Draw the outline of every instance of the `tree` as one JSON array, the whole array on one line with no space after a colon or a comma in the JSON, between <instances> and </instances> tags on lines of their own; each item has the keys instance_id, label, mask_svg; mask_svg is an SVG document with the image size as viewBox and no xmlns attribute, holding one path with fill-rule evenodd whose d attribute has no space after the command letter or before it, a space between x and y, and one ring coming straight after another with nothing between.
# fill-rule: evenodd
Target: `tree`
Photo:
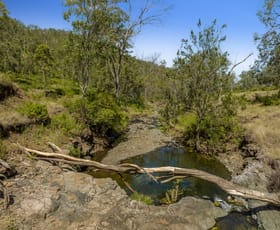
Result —
<instances>
[{"instance_id":1,"label":"tree","mask_svg":"<svg viewBox=\"0 0 280 230\"><path fill-rule=\"evenodd\" d=\"M262 81L269 85L273 84L278 86L280 83L279 77L280 71L279 59L280 55L280 0L264 0L264 5L262 10L258 12L258 16L260 20L265 26L268 31L261 35L255 35L255 39L259 42L258 46L259 54L259 59L256 64L260 71L263 71L263 78L267 78Z\"/></svg>"},{"instance_id":2,"label":"tree","mask_svg":"<svg viewBox=\"0 0 280 230\"><path fill-rule=\"evenodd\" d=\"M191 110L196 115L196 121L194 129L195 137L195 145L197 150L201 150L200 139L203 132L204 132L203 127L208 118L212 119L216 116L221 116L222 114L217 112L218 108L222 102L221 99L225 94L224 90L229 82L228 79L229 75L228 74L229 62L227 58L228 53L221 50L221 44L226 38L222 33L226 25L222 25L219 29L215 19L210 26L203 28L200 19L198 25L198 32L191 31L190 35L190 39L183 39L181 48L178 52L178 56L175 62L175 66L180 75L182 76L185 82L181 82L186 85L186 92L181 92L185 94L185 106Z\"/></svg>"},{"instance_id":3,"label":"tree","mask_svg":"<svg viewBox=\"0 0 280 230\"><path fill-rule=\"evenodd\" d=\"M21 60L22 62L22 37L24 36L25 30L24 25L16 20L9 17L7 11L3 2L0 2L0 71L7 71L20 72L22 65Z\"/></svg>"},{"instance_id":4,"label":"tree","mask_svg":"<svg viewBox=\"0 0 280 230\"><path fill-rule=\"evenodd\" d=\"M35 69L36 69L38 73L42 74L44 81L44 89L46 92L47 86L47 81L50 76L52 70L53 64L53 58L50 51L49 47L45 44L41 44L36 48L34 56L34 61L36 65Z\"/></svg>"},{"instance_id":5,"label":"tree","mask_svg":"<svg viewBox=\"0 0 280 230\"><path fill-rule=\"evenodd\" d=\"M0 16L3 17L7 17L8 14L8 10L7 10L5 5L2 0L0 0Z\"/></svg>"},{"instance_id":6,"label":"tree","mask_svg":"<svg viewBox=\"0 0 280 230\"><path fill-rule=\"evenodd\" d=\"M110 17L114 12L114 5L121 1L105 0L66 0L65 4L68 10L64 13L64 19L72 23L73 31L70 36L71 56L71 62L74 66L74 73L80 85L83 97L86 93L86 92L91 80L94 66L97 62L97 59L101 56L98 51L100 44L107 39L108 24L111 19Z\"/></svg>"},{"instance_id":7,"label":"tree","mask_svg":"<svg viewBox=\"0 0 280 230\"><path fill-rule=\"evenodd\" d=\"M152 0L145 0L143 5L140 9L136 17L132 17L133 12L133 8L130 0L124 1L127 5L127 10L124 10L120 15L119 19L121 23L117 26L113 26L111 32L110 41L111 39L111 44L110 48L106 47L107 51L105 54L107 58L107 62L111 75L112 80L114 84L114 92L118 99L120 97L122 89L122 70L124 66L125 58L128 54L129 50L132 46L131 43L133 38L139 34L144 26L153 23L157 21L161 15L166 9L156 13L152 12L152 10L154 3Z\"/></svg>"},{"instance_id":8,"label":"tree","mask_svg":"<svg viewBox=\"0 0 280 230\"><path fill-rule=\"evenodd\" d=\"M128 60L129 49L132 47L131 42L133 37L140 33L143 26L147 24L155 21L158 15L154 14L150 14L152 0L145 0L144 5L135 19L132 18L132 6L130 1L124 0L67 0L65 5L69 8L65 14L65 19L72 22L73 29L73 33L71 37L71 43L73 62L76 70L75 73L80 83L83 96L92 79L94 79L93 73L101 73L96 68L101 68L104 75L109 75L112 87L117 98L120 98L123 88L123 82L126 77L122 78L123 70L125 61Z\"/></svg>"},{"instance_id":9,"label":"tree","mask_svg":"<svg viewBox=\"0 0 280 230\"><path fill-rule=\"evenodd\" d=\"M255 87L259 86L259 84L257 76L258 76L256 72L252 69L248 71L243 71L240 75L240 79L238 83L239 87L242 89L248 90L249 89L253 89Z\"/></svg>"}]
</instances>

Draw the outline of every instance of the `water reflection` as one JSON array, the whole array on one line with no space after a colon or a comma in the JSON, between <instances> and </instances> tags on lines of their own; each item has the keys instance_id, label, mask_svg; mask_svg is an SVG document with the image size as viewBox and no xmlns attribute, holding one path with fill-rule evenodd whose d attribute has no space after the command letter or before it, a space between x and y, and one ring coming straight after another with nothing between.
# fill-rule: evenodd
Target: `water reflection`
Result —
<instances>
[{"instance_id":1,"label":"water reflection","mask_svg":"<svg viewBox=\"0 0 280 230\"><path fill-rule=\"evenodd\" d=\"M134 157L123 161L123 163L133 163L143 167L149 167L172 166L186 168L193 168L205 171L230 180L230 172L218 161L215 158L207 157L188 151L182 148L167 147L163 147L147 154ZM164 184L159 184L155 182L149 177L146 175L125 175L125 178L132 187L134 189L140 193L151 196L157 204L163 197L168 189L172 188L173 184L172 182ZM200 197L207 196L211 198L217 196L225 198L226 194L216 185L200 179L189 177L181 181L180 188L183 192L182 196L196 196Z\"/></svg>"}]
</instances>

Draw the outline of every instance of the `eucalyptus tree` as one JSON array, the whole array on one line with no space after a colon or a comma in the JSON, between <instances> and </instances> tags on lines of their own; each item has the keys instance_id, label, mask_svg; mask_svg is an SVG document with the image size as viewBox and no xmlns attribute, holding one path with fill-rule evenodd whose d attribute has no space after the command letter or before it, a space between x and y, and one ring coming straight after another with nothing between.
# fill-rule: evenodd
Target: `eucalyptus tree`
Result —
<instances>
[{"instance_id":1,"label":"eucalyptus tree","mask_svg":"<svg viewBox=\"0 0 280 230\"><path fill-rule=\"evenodd\" d=\"M229 84L228 77L229 62L228 59L228 53L222 51L221 46L222 42L227 38L223 34L224 24L219 29L215 19L210 26L204 28L200 20L198 21L198 32L191 31L189 39L183 39L182 42L181 48L178 52L178 55L175 61L175 66L179 75L183 79L182 83L184 91L182 91L185 107L192 111L196 117L196 121L194 129L196 150L201 150L200 139L203 131L202 127L205 123L206 119L213 115L218 115L216 108L217 109L221 102L221 98L224 93L224 89L229 88L225 85Z\"/></svg>"},{"instance_id":2,"label":"eucalyptus tree","mask_svg":"<svg viewBox=\"0 0 280 230\"><path fill-rule=\"evenodd\" d=\"M100 71L94 71L94 68L104 68L102 74L110 76L110 81L116 97L120 97L125 80L122 76L125 62L128 58L127 57L132 46L132 38L141 32L143 26L153 22L159 17L159 14L151 14L151 10L153 5L151 0L142 1L143 5L138 12L138 14L133 11L131 2L128 0L66 0L66 5L68 9L65 13L64 18L72 23L73 28L73 32L71 36L71 47L73 60L72 63L75 67L75 74L79 80L83 95L84 95L89 85L94 73L100 73Z\"/></svg>"},{"instance_id":3,"label":"eucalyptus tree","mask_svg":"<svg viewBox=\"0 0 280 230\"><path fill-rule=\"evenodd\" d=\"M114 4L118 1L109 0L111 1L103 0L66 0L65 4L68 10L64 14L64 19L72 23L73 31L70 35L70 43L71 49L68 50L72 52L71 53L70 65L73 65L73 71L78 81L83 95L85 94L90 83L92 76L93 70L92 72L93 67L96 63L98 58L101 56L98 52L99 43L101 43L108 38L106 38L108 23L110 18L110 14L114 13Z\"/></svg>"},{"instance_id":4,"label":"eucalyptus tree","mask_svg":"<svg viewBox=\"0 0 280 230\"><path fill-rule=\"evenodd\" d=\"M36 49L34 55L35 68L36 72L42 75L44 84L44 89L46 92L48 79L51 76L52 72L53 64L54 62L53 57L48 46L45 44L40 44Z\"/></svg>"},{"instance_id":5,"label":"eucalyptus tree","mask_svg":"<svg viewBox=\"0 0 280 230\"><path fill-rule=\"evenodd\" d=\"M260 20L268 30L262 35L255 35L255 39L259 42L258 46L259 54L259 58L256 64L259 70L263 72L262 76L261 83L279 85L280 83L279 77L280 71L280 66L279 62L280 54L280 0L264 0L264 4L262 10L258 12L258 16Z\"/></svg>"}]
</instances>

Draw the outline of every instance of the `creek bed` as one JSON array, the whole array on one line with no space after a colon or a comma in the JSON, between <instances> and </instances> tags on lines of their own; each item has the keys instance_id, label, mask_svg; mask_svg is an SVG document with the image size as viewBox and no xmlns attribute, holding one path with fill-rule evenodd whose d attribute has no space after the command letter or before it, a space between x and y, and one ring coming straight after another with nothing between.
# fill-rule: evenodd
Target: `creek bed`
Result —
<instances>
[{"instance_id":1,"label":"creek bed","mask_svg":"<svg viewBox=\"0 0 280 230\"><path fill-rule=\"evenodd\" d=\"M121 163L133 163L145 168L153 167L170 166L186 168L192 168L202 170L229 180L231 179L231 174L223 164L215 158L195 153L187 149L165 146L167 147L162 147L146 154L140 155L121 161ZM168 191L175 188L174 181L162 184L157 183L148 176L144 174L132 175L123 174L121 179L120 175L114 173L94 172L89 173L95 177L110 177L118 182L118 183L129 195L133 193L128 188L123 181L123 179L136 191L141 194L151 197L155 205L161 205ZM226 200L227 194L216 185L207 181L192 177L188 177L179 181L179 193L178 200L183 197L188 196L193 196L205 199L206 198L212 200L216 197ZM218 229L257 229L257 225L248 214L246 215L235 213L231 213L227 216L217 220L217 225Z\"/></svg>"}]
</instances>

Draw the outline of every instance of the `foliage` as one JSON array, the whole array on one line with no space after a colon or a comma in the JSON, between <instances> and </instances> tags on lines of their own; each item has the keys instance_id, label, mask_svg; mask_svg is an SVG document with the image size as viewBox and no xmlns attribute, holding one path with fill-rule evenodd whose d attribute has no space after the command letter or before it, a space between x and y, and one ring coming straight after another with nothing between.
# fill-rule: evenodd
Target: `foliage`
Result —
<instances>
[{"instance_id":1,"label":"foliage","mask_svg":"<svg viewBox=\"0 0 280 230\"><path fill-rule=\"evenodd\" d=\"M129 197L133 200L139 201L144 203L148 205L152 205L154 203L151 197L143 194L137 193L139 192L135 192Z\"/></svg>"},{"instance_id":2,"label":"foliage","mask_svg":"<svg viewBox=\"0 0 280 230\"><path fill-rule=\"evenodd\" d=\"M256 94L256 96L254 102L256 103L260 103L265 106L278 105L280 104L280 92L279 90L277 94L261 96L262 95Z\"/></svg>"},{"instance_id":3,"label":"foliage","mask_svg":"<svg viewBox=\"0 0 280 230\"><path fill-rule=\"evenodd\" d=\"M161 203L169 205L170 204L177 202L183 194L182 190L180 188L180 184L182 180L180 179L176 179L173 183L173 188L169 189L165 194L165 197L161 199Z\"/></svg>"},{"instance_id":4,"label":"foliage","mask_svg":"<svg viewBox=\"0 0 280 230\"><path fill-rule=\"evenodd\" d=\"M50 51L49 47L45 44L40 44L36 49L34 55L34 61L36 65L35 68L36 71L42 75L44 80L43 79L44 85L44 90L46 90L47 86L47 81L51 74L53 62L53 58Z\"/></svg>"},{"instance_id":5,"label":"foliage","mask_svg":"<svg viewBox=\"0 0 280 230\"><path fill-rule=\"evenodd\" d=\"M69 155L75 157L80 158L81 154L80 150L76 148L72 147L70 147L69 150Z\"/></svg>"},{"instance_id":6,"label":"foliage","mask_svg":"<svg viewBox=\"0 0 280 230\"><path fill-rule=\"evenodd\" d=\"M44 124L48 124L50 120L48 112L46 105L43 105L39 103L33 102L27 102L20 107L19 110L20 113L27 116L28 118L36 120L36 122Z\"/></svg>"},{"instance_id":7,"label":"foliage","mask_svg":"<svg viewBox=\"0 0 280 230\"><path fill-rule=\"evenodd\" d=\"M264 5L262 10L258 12L258 16L260 20L268 30L264 34L255 36L255 40L259 42L258 46L259 54L259 59L256 63L256 68L258 68L261 73L260 77L263 84L270 85L275 85L279 86L280 82L279 80L280 68L279 62L280 52L280 48L279 44L280 38L279 27L280 23L279 18L280 0L264 0Z\"/></svg>"},{"instance_id":8,"label":"foliage","mask_svg":"<svg viewBox=\"0 0 280 230\"><path fill-rule=\"evenodd\" d=\"M88 91L85 98L80 99L77 103L76 108L81 115L85 122L93 132L99 135L104 136L108 132L113 130L119 132L125 127L126 123L126 118L119 104L118 103L116 98L112 95L105 93L100 93L93 91Z\"/></svg>"},{"instance_id":9,"label":"foliage","mask_svg":"<svg viewBox=\"0 0 280 230\"><path fill-rule=\"evenodd\" d=\"M230 95L227 95L222 98L222 103L211 111L207 113L203 118L200 125L200 136L202 140L202 144L204 145L202 150L208 153L214 153L218 151L224 151L225 146L227 143L231 143L238 142L242 131L237 122L235 118L237 105L237 100ZM185 136L188 141L188 139L192 140L196 138L196 130L197 124L194 123L190 128L186 129Z\"/></svg>"},{"instance_id":10,"label":"foliage","mask_svg":"<svg viewBox=\"0 0 280 230\"><path fill-rule=\"evenodd\" d=\"M54 129L59 129L66 133L75 133L79 134L82 129L82 125L73 117L70 115L66 113L60 113L62 114L57 114L52 116L51 121L51 127Z\"/></svg>"},{"instance_id":11,"label":"foliage","mask_svg":"<svg viewBox=\"0 0 280 230\"><path fill-rule=\"evenodd\" d=\"M228 56L227 52L222 52L220 45L226 38L221 34L226 25L218 27L215 19L210 26L203 28L200 20L198 23L198 32L191 31L189 40L183 39L181 48L178 52L178 56L175 62L176 69L182 77L181 84L185 85L181 101L183 103L186 110L191 112L196 116L196 121L192 127L191 132L191 137L195 139L195 146L198 151L202 151L201 144L201 138L206 138L208 143L220 139L220 135L216 136L216 131L221 134L223 131L232 130L228 127L232 123L229 117L233 116L234 109L226 103L231 103L232 98L230 91L232 80L231 74L227 72L229 65ZM227 133L222 134L227 136Z\"/></svg>"},{"instance_id":12,"label":"foliage","mask_svg":"<svg viewBox=\"0 0 280 230\"><path fill-rule=\"evenodd\" d=\"M254 70L250 70L248 71L243 71L240 75L240 80L238 81L238 85L240 89L246 90L255 88L259 87L258 75L257 74Z\"/></svg>"}]
</instances>

